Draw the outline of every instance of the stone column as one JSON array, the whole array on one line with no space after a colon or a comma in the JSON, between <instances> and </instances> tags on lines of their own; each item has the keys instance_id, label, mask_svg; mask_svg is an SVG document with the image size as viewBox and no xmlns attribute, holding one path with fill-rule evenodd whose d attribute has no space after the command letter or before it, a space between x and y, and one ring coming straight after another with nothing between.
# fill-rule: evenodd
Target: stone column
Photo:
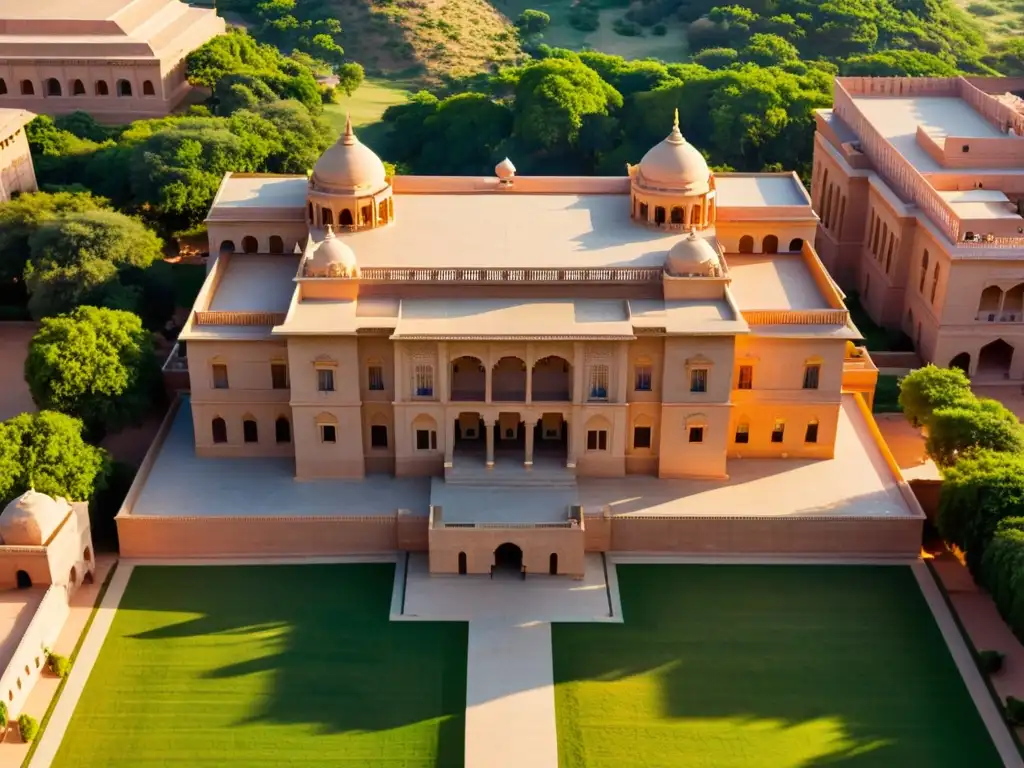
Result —
<instances>
[{"instance_id":1,"label":"stone column","mask_svg":"<svg viewBox=\"0 0 1024 768\"><path fill-rule=\"evenodd\" d=\"M525 397L525 402L528 404L532 402L532 373L535 362L534 348L532 343L528 343L526 357L526 374Z\"/></svg>"},{"instance_id":2,"label":"stone column","mask_svg":"<svg viewBox=\"0 0 1024 768\"><path fill-rule=\"evenodd\" d=\"M495 423L488 420L482 420L486 430L485 436L486 440L486 464L488 468L493 468L494 464L495 450L495 446L494 429Z\"/></svg>"},{"instance_id":3,"label":"stone column","mask_svg":"<svg viewBox=\"0 0 1024 768\"><path fill-rule=\"evenodd\" d=\"M532 419L528 419L523 423L526 430L525 437L525 450L524 465L528 470L532 469L534 452L534 438L536 422Z\"/></svg>"},{"instance_id":4,"label":"stone column","mask_svg":"<svg viewBox=\"0 0 1024 768\"><path fill-rule=\"evenodd\" d=\"M616 357L616 373L615 377L616 385L616 390L614 402L623 403L627 402L627 393L629 370L628 347L628 342L619 342Z\"/></svg>"},{"instance_id":5,"label":"stone column","mask_svg":"<svg viewBox=\"0 0 1024 768\"><path fill-rule=\"evenodd\" d=\"M445 422L443 431L444 439L444 461L446 467L452 466L453 462L454 441L455 437L454 429L454 420L445 408L444 413L444 418Z\"/></svg>"},{"instance_id":6,"label":"stone column","mask_svg":"<svg viewBox=\"0 0 1024 768\"><path fill-rule=\"evenodd\" d=\"M574 342L572 402L578 404L584 402L585 398L583 392L585 383L584 376L585 359L584 346L583 342Z\"/></svg>"},{"instance_id":7,"label":"stone column","mask_svg":"<svg viewBox=\"0 0 1024 768\"><path fill-rule=\"evenodd\" d=\"M489 347L484 361L485 369L485 402L489 404L492 402L492 355Z\"/></svg>"},{"instance_id":8,"label":"stone column","mask_svg":"<svg viewBox=\"0 0 1024 768\"><path fill-rule=\"evenodd\" d=\"M451 367L448 357L448 347L447 342L439 342L437 351L438 367L438 382L440 390L440 397L439 399L441 403L448 403L450 398L450 373Z\"/></svg>"}]
</instances>

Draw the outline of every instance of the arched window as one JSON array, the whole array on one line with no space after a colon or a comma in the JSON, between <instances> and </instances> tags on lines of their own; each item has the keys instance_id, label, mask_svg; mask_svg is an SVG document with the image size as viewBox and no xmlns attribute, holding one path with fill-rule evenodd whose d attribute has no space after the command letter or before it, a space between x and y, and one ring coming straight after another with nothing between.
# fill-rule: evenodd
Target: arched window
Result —
<instances>
[{"instance_id":1,"label":"arched window","mask_svg":"<svg viewBox=\"0 0 1024 768\"><path fill-rule=\"evenodd\" d=\"M639 217L644 220L648 220L649 216L649 207L647 203L642 202L639 206Z\"/></svg>"},{"instance_id":2,"label":"arched window","mask_svg":"<svg viewBox=\"0 0 1024 768\"><path fill-rule=\"evenodd\" d=\"M388 218L387 209L387 201L381 201L378 207L378 218L380 223L386 223Z\"/></svg>"},{"instance_id":3,"label":"arched window","mask_svg":"<svg viewBox=\"0 0 1024 768\"><path fill-rule=\"evenodd\" d=\"M132 96L132 87L130 82L124 79L119 79L116 84L117 92L117 97L128 97Z\"/></svg>"},{"instance_id":4,"label":"arched window","mask_svg":"<svg viewBox=\"0 0 1024 768\"><path fill-rule=\"evenodd\" d=\"M32 580L29 574L23 570L18 570L16 574L16 584L18 589L32 588Z\"/></svg>"},{"instance_id":5,"label":"arched window","mask_svg":"<svg viewBox=\"0 0 1024 768\"><path fill-rule=\"evenodd\" d=\"M150 80L145 80L143 83L143 96L155 96L155 90L153 84Z\"/></svg>"},{"instance_id":6,"label":"arched window","mask_svg":"<svg viewBox=\"0 0 1024 768\"><path fill-rule=\"evenodd\" d=\"M256 253L258 250L258 242L256 238L252 236L245 236L242 241L242 248L244 253Z\"/></svg>"},{"instance_id":7,"label":"arched window","mask_svg":"<svg viewBox=\"0 0 1024 768\"><path fill-rule=\"evenodd\" d=\"M103 80L98 80L95 85L95 92L97 96L105 96L109 95L109 91L108 84Z\"/></svg>"},{"instance_id":8,"label":"arched window","mask_svg":"<svg viewBox=\"0 0 1024 768\"><path fill-rule=\"evenodd\" d=\"M353 226L354 224L353 216L351 210L347 208L341 210L339 218L339 226Z\"/></svg>"},{"instance_id":9,"label":"arched window","mask_svg":"<svg viewBox=\"0 0 1024 768\"><path fill-rule=\"evenodd\" d=\"M925 283L929 265L929 253L926 248L923 253L919 279L919 292L923 294L925 287Z\"/></svg>"},{"instance_id":10,"label":"arched window","mask_svg":"<svg viewBox=\"0 0 1024 768\"><path fill-rule=\"evenodd\" d=\"M743 235L739 241L739 253L753 253L754 245L754 240L752 236L748 235Z\"/></svg>"},{"instance_id":11,"label":"arched window","mask_svg":"<svg viewBox=\"0 0 1024 768\"><path fill-rule=\"evenodd\" d=\"M805 443L817 443L818 439L819 421L816 419L812 419L807 425L805 432Z\"/></svg>"},{"instance_id":12,"label":"arched window","mask_svg":"<svg viewBox=\"0 0 1024 768\"><path fill-rule=\"evenodd\" d=\"M215 444L227 443L227 434L226 423L224 419L220 417L215 417L212 421L212 437Z\"/></svg>"},{"instance_id":13,"label":"arched window","mask_svg":"<svg viewBox=\"0 0 1024 768\"><path fill-rule=\"evenodd\" d=\"M8 92L6 83L4 79L0 77L0 95L6 95Z\"/></svg>"},{"instance_id":14,"label":"arched window","mask_svg":"<svg viewBox=\"0 0 1024 768\"><path fill-rule=\"evenodd\" d=\"M280 236L274 235L269 238L269 252L272 253L279 254L284 252L284 247L283 240Z\"/></svg>"},{"instance_id":15,"label":"arched window","mask_svg":"<svg viewBox=\"0 0 1024 768\"><path fill-rule=\"evenodd\" d=\"M55 78L48 78L45 83L47 96L62 96L62 89L59 81Z\"/></svg>"},{"instance_id":16,"label":"arched window","mask_svg":"<svg viewBox=\"0 0 1024 768\"><path fill-rule=\"evenodd\" d=\"M313 203L309 201L308 206L308 219L310 224L314 224L314 210Z\"/></svg>"},{"instance_id":17,"label":"arched window","mask_svg":"<svg viewBox=\"0 0 1024 768\"><path fill-rule=\"evenodd\" d=\"M83 81L79 79L75 79L72 84L72 94L76 96L81 95L86 95L86 90Z\"/></svg>"},{"instance_id":18,"label":"arched window","mask_svg":"<svg viewBox=\"0 0 1024 768\"><path fill-rule=\"evenodd\" d=\"M684 224L684 212L682 207L675 206L671 210L671 223L676 224Z\"/></svg>"},{"instance_id":19,"label":"arched window","mask_svg":"<svg viewBox=\"0 0 1024 768\"><path fill-rule=\"evenodd\" d=\"M661 206L657 206L655 209L654 220L656 224L664 224L666 220L666 213L665 208Z\"/></svg>"},{"instance_id":20,"label":"arched window","mask_svg":"<svg viewBox=\"0 0 1024 768\"><path fill-rule=\"evenodd\" d=\"M936 298L937 288L939 282L940 270L940 266L937 262L933 271L933 276L930 293L930 303L934 304Z\"/></svg>"},{"instance_id":21,"label":"arched window","mask_svg":"<svg viewBox=\"0 0 1024 768\"><path fill-rule=\"evenodd\" d=\"M327 226L333 225L333 213L331 209L325 208L321 210L322 226L326 227Z\"/></svg>"},{"instance_id":22,"label":"arched window","mask_svg":"<svg viewBox=\"0 0 1024 768\"><path fill-rule=\"evenodd\" d=\"M763 238L762 245L762 252L773 254L778 252L778 237L774 235L768 235Z\"/></svg>"},{"instance_id":23,"label":"arched window","mask_svg":"<svg viewBox=\"0 0 1024 768\"><path fill-rule=\"evenodd\" d=\"M258 443L258 425L254 418L246 418L243 422L243 434L244 442L249 443Z\"/></svg>"},{"instance_id":24,"label":"arched window","mask_svg":"<svg viewBox=\"0 0 1024 768\"><path fill-rule=\"evenodd\" d=\"M690 226L695 227L700 226L701 222L701 204L694 204L691 208Z\"/></svg>"},{"instance_id":25,"label":"arched window","mask_svg":"<svg viewBox=\"0 0 1024 768\"><path fill-rule=\"evenodd\" d=\"M32 82L28 79L21 81L21 95L34 95L34 87Z\"/></svg>"},{"instance_id":26,"label":"arched window","mask_svg":"<svg viewBox=\"0 0 1024 768\"><path fill-rule=\"evenodd\" d=\"M234 253L236 249L234 242L230 240L226 240L221 243L219 250L219 254L227 254Z\"/></svg>"},{"instance_id":27,"label":"arched window","mask_svg":"<svg viewBox=\"0 0 1024 768\"><path fill-rule=\"evenodd\" d=\"M803 245L803 240L800 238L795 238L790 241L789 246L789 252L801 252Z\"/></svg>"},{"instance_id":28,"label":"arched window","mask_svg":"<svg viewBox=\"0 0 1024 768\"><path fill-rule=\"evenodd\" d=\"M275 423L275 436L277 444L286 444L291 442L290 422L285 416L279 416Z\"/></svg>"}]
</instances>

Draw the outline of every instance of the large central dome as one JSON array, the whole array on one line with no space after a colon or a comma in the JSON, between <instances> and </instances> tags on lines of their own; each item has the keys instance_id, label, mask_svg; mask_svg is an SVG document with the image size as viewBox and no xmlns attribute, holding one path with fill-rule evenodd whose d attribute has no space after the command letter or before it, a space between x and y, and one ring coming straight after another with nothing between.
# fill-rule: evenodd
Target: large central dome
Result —
<instances>
[{"instance_id":1,"label":"large central dome","mask_svg":"<svg viewBox=\"0 0 1024 768\"><path fill-rule=\"evenodd\" d=\"M697 195L706 194L709 190L710 171L704 158L698 150L685 140L679 129L677 110L671 134L647 152L639 164L639 174L638 183L643 187L663 189L687 195Z\"/></svg>"},{"instance_id":2,"label":"large central dome","mask_svg":"<svg viewBox=\"0 0 1024 768\"><path fill-rule=\"evenodd\" d=\"M361 143L355 135L349 118L346 123L345 131L336 143L326 150L314 166L313 179L314 186L328 191L352 194L374 194L387 186L386 171L382 161L372 150Z\"/></svg>"}]
</instances>

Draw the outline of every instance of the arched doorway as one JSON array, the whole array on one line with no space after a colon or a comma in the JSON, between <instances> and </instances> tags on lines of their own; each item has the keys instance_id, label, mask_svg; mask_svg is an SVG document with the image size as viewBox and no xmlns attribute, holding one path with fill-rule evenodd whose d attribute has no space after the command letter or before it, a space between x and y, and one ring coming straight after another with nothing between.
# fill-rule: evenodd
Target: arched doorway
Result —
<instances>
[{"instance_id":1,"label":"arched doorway","mask_svg":"<svg viewBox=\"0 0 1024 768\"><path fill-rule=\"evenodd\" d=\"M62 96L62 88L60 82L55 78L50 78L45 81L46 93L47 96Z\"/></svg>"},{"instance_id":2,"label":"arched doorway","mask_svg":"<svg viewBox=\"0 0 1024 768\"><path fill-rule=\"evenodd\" d=\"M450 386L450 400L457 401L483 402L486 398L486 370L482 361L476 357L468 356L462 356L452 361L451 365Z\"/></svg>"},{"instance_id":3,"label":"arched doorway","mask_svg":"<svg viewBox=\"0 0 1024 768\"><path fill-rule=\"evenodd\" d=\"M536 402L567 402L571 400L571 367L568 361L558 356L547 356L535 362L532 373L532 399Z\"/></svg>"},{"instance_id":4,"label":"arched doorway","mask_svg":"<svg viewBox=\"0 0 1024 768\"><path fill-rule=\"evenodd\" d=\"M248 253L256 253L258 250L258 242L256 238L252 236L245 236L242 241L243 252Z\"/></svg>"},{"instance_id":5,"label":"arched doorway","mask_svg":"<svg viewBox=\"0 0 1024 768\"><path fill-rule=\"evenodd\" d=\"M964 373L969 375L971 358L969 353L963 352L955 356L950 362L948 368L958 368L964 372Z\"/></svg>"},{"instance_id":6,"label":"arched doorway","mask_svg":"<svg viewBox=\"0 0 1024 768\"><path fill-rule=\"evenodd\" d=\"M1000 338L983 346L979 353L976 374L981 377L1002 378L1008 378L1014 352L1014 347Z\"/></svg>"},{"instance_id":7,"label":"arched doorway","mask_svg":"<svg viewBox=\"0 0 1024 768\"><path fill-rule=\"evenodd\" d=\"M519 574L522 570L523 553L520 547L510 542L506 542L498 546L494 552L494 569L495 571Z\"/></svg>"},{"instance_id":8,"label":"arched doorway","mask_svg":"<svg viewBox=\"0 0 1024 768\"><path fill-rule=\"evenodd\" d=\"M458 552L458 571L459 575L466 575L467 571L467 556L465 552Z\"/></svg>"},{"instance_id":9,"label":"arched doorway","mask_svg":"<svg viewBox=\"0 0 1024 768\"><path fill-rule=\"evenodd\" d=\"M789 252L801 252L803 245L803 240L800 238L795 238L790 241L789 246Z\"/></svg>"},{"instance_id":10,"label":"arched doorway","mask_svg":"<svg viewBox=\"0 0 1024 768\"><path fill-rule=\"evenodd\" d=\"M282 237L274 235L269 238L269 252L273 254L280 254L284 252L284 245Z\"/></svg>"},{"instance_id":11,"label":"arched doorway","mask_svg":"<svg viewBox=\"0 0 1024 768\"><path fill-rule=\"evenodd\" d=\"M551 553L549 559L549 575L558 575L558 557L557 553Z\"/></svg>"},{"instance_id":12,"label":"arched doorway","mask_svg":"<svg viewBox=\"0 0 1024 768\"><path fill-rule=\"evenodd\" d=\"M341 210L339 217L339 226L353 226L354 222L353 215L350 209L345 208Z\"/></svg>"},{"instance_id":13,"label":"arched doorway","mask_svg":"<svg viewBox=\"0 0 1024 768\"><path fill-rule=\"evenodd\" d=\"M21 589L32 588L32 581L30 576L25 570L18 570L16 574L16 580L17 588Z\"/></svg>"},{"instance_id":14,"label":"arched doorway","mask_svg":"<svg viewBox=\"0 0 1024 768\"><path fill-rule=\"evenodd\" d=\"M492 369L492 400L500 402L524 402L526 398L526 379L527 375L525 361L517 357L510 356L500 358Z\"/></svg>"},{"instance_id":15,"label":"arched doorway","mask_svg":"<svg viewBox=\"0 0 1024 768\"><path fill-rule=\"evenodd\" d=\"M739 253L753 253L754 245L754 240L752 236L748 235L745 235L740 238L738 246Z\"/></svg>"},{"instance_id":16,"label":"arched doorway","mask_svg":"<svg viewBox=\"0 0 1024 768\"><path fill-rule=\"evenodd\" d=\"M69 576L69 584L73 586L77 584L77 571L75 567L72 567Z\"/></svg>"},{"instance_id":17,"label":"arched doorway","mask_svg":"<svg viewBox=\"0 0 1024 768\"><path fill-rule=\"evenodd\" d=\"M764 237L762 243L762 252L765 253L772 254L777 253L779 244L777 236L772 234Z\"/></svg>"},{"instance_id":18,"label":"arched doorway","mask_svg":"<svg viewBox=\"0 0 1024 768\"><path fill-rule=\"evenodd\" d=\"M234 253L236 249L235 243L231 240L225 240L220 244L219 251L220 254L227 254Z\"/></svg>"}]
</instances>

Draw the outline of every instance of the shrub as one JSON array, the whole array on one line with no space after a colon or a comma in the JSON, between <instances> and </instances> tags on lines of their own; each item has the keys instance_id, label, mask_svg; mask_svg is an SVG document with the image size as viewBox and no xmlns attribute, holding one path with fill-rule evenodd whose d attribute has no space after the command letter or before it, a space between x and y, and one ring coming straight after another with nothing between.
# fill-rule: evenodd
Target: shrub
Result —
<instances>
[{"instance_id":1,"label":"shrub","mask_svg":"<svg viewBox=\"0 0 1024 768\"><path fill-rule=\"evenodd\" d=\"M70 671L71 665L70 659L65 656L51 652L47 659L47 666L53 674L60 678L66 678Z\"/></svg>"},{"instance_id":2,"label":"shrub","mask_svg":"<svg viewBox=\"0 0 1024 768\"><path fill-rule=\"evenodd\" d=\"M597 9L585 2L581 2L571 8L568 15L568 19L570 26L581 31L594 31L598 29L600 25L599 17Z\"/></svg>"},{"instance_id":3,"label":"shrub","mask_svg":"<svg viewBox=\"0 0 1024 768\"><path fill-rule=\"evenodd\" d=\"M970 386L970 381L965 373L958 368L941 368L931 364L910 373L900 381L900 391L899 402L907 419L916 426L924 424L933 411L940 408L957 406L974 399Z\"/></svg>"},{"instance_id":4,"label":"shrub","mask_svg":"<svg viewBox=\"0 0 1024 768\"><path fill-rule=\"evenodd\" d=\"M655 36L665 36L668 30L667 25L663 23L658 23L653 25L651 29L651 33Z\"/></svg>"},{"instance_id":5,"label":"shrub","mask_svg":"<svg viewBox=\"0 0 1024 768\"><path fill-rule=\"evenodd\" d=\"M1020 725L1024 725L1024 701L1013 696L1009 696L1006 700L1005 707L1006 718L1008 722L1015 726Z\"/></svg>"},{"instance_id":6,"label":"shrub","mask_svg":"<svg viewBox=\"0 0 1024 768\"><path fill-rule=\"evenodd\" d=\"M991 650L984 650L978 653L978 661L981 671L985 674L990 676L999 672L1002 668L1005 655L999 651Z\"/></svg>"},{"instance_id":7,"label":"shrub","mask_svg":"<svg viewBox=\"0 0 1024 768\"><path fill-rule=\"evenodd\" d=\"M7 707L6 702L0 701L0 731L5 731L8 725L9 721L9 716Z\"/></svg>"},{"instance_id":8,"label":"shrub","mask_svg":"<svg viewBox=\"0 0 1024 768\"><path fill-rule=\"evenodd\" d=\"M991 3L985 2L973 2L966 6L966 10L971 14L982 17L990 17L1000 15L1001 9Z\"/></svg>"},{"instance_id":9,"label":"shrub","mask_svg":"<svg viewBox=\"0 0 1024 768\"><path fill-rule=\"evenodd\" d=\"M39 727L38 721L32 716L24 713L18 716L18 723L21 734L22 740L27 743L32 742L38 733Z\"/></svg>"},{"instance_id":10,"label":"shrub","mask_svg":"<svg viewBox=\"0 0 1024 768\"><path fill-rule=\"evenodd\" d=\"M617 19L613 24L613 30L618 34L624 36L642 36L642 29L639 24L623 19Z\"/></svg>"}]
</instances>

